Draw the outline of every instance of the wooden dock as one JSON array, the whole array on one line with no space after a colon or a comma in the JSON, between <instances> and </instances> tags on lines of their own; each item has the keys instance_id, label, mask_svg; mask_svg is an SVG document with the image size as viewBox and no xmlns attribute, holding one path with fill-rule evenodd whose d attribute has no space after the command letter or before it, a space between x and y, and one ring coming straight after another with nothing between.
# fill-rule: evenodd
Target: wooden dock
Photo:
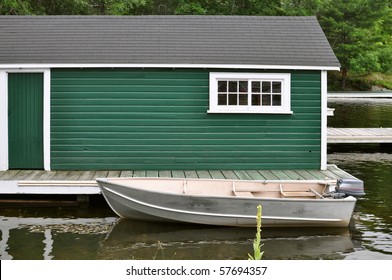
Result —
<instances>
[{"instance_id":1,"label":"wooden dock","mask_svg":"<svg viewBox=\"0 0 392 280\"><path fill-rule=\"evenodd\" d=\"M328 179L333 180L341 178L356 178L334 165L328 165L327 170L216 170L186 171L178 170L156 171L132 171L128 170L122 171L54 171L32 170L20 170L0 171L0 194L99 194L100 191L94 178L119 177L161 177L184 178L228 179L251 180L323 180Z\"/></svg>"},{"instance_id":2,"label":"wooden dock","mask_svg":"<svg viewBox=\"0 0 392 280\"><path fill-rule=\"evenodd\" d=\"M361 98L392 98L392 91L385 91L383 92L328 92L327 96L329 100L330 99L334 99L349 98L349 99L354 98L354 99Z\"/></svg>"},{"instance_id":3,"label":"wooden dock","mask_svg":"<svg viewBox=\"0 0 392 280\"><path fill-rule=\"evenodd\" d=\"M327 139L327 143L392 143L392 128L328 128Z\"/></svg>"}]
</instances>

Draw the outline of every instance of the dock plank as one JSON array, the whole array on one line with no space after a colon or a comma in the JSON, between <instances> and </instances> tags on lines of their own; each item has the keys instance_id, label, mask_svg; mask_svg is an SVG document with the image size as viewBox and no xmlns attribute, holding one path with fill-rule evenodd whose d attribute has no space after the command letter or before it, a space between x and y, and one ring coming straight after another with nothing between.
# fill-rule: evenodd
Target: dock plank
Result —
<instances>
[{"instance_id":1,"label":"dock plank","mask_svg":"<svg viewBox=\"0 0 392 280\"><path fill-rule=\"evenodd\" d=\"M251 180L266 180L266 178L260 174L257 170L246 170L247 174L253 179Z\"/></svg>"},{"instance_id":2,"label":"dock plank","mask_svg":"<svg viewBox=\"0 0 392 280\"><path fill-rule=\"evenodd\" d=\"M15 180L23 180L28 176L31 174L32 174L33 170L23 170L21 171L16 175L12 178Z\"/></svg>"},{"instance_id":3,"label":"dock plank","mask_svg":"<svg viewBox=\"0 0 392 280\"><path fill-rule=\"evenodd\" d=\"M133 176L134 177L146 177L146 171L136 170L138 171L134 171Z\"/></svg>"},{"instance_id":4,"label":"dock plank","mask_svg":"<svg viewBox=\"0 0 392 280\"><path fill-rule=\"evenodd\" d=\"M235 173L233 172L235 171L229 170L222 170L222 172L226 179L235 179L235 180L239 179Z\"/></svg>"},{"instance_id":5,"label":"dock plank","mask_svg":"<svg viewBox=\"0 0 392 280\"><path fill-rule=\"evenodd\" d=\"M46 173L45 172L44 170L34 170L34 171L24 178L24 180L31 180L29 181L37 180Z\"/></svg>"},{"instance_id":6,"label":"dock plank","mask_svg":"<svg viewBox=\"0 0 392 280\"><path fill-rule=\"evenodd\" d=\"M20 170L9 170L11 171L7 171L5 175L4 173L1 179L4 180L9 180L14 178L12 177L14 177L20 172L22 171Z\"/></svg>"},{"instance_id":7,"label":"dock plank","mask_svg":"<svg viewBox=\"0 0 392 280\"><path fill-rule=\"evenodd\" d=\"M211 176L211 178L216 179L225 179L225 178L223 174L220 170L210 170L209 172Z\"/></svg>"},{"instance_id":8,"label":"dock plank","mask_svg":"<svg viewBox=\"0 0 392 280\"><path fill-rule=\"evenodd\" d=\"M319 170L311 170L307 171L309 172L316 178L320 180L323 180L328 179L328 176L327 176L322 172Z\"/></svg>"},{"instance_id":9,"label":"dock plank","mask_svg":"<svg viewBox=\"0 0 392 280\"><path fill-rule=\"evenodd\" d=\"M303 180L306 178L304 178L299 174L295 171L293 170L284 170L284 172L286 175L287 176L292 180Z\"/></svg>"},{"instance_id":10,"label":"dock plank","mask_svg":"<svg viewBox=\"0 0 392 280\"><path fill-rule=\"evenodd\" d=\"M150 170L146 171L146 177L150 177L154 178L159 177L159 175L158 170Z\"/></svg>"},{"instance_id":11,"label":"dock plank","mask_svg":"<svg viewBox=\"0 0 392 280\"><path fill-rule=\"evenodd\" d=\"M120 177L133 177L133 175L134 171L128 170L124 170L126 171L121 171Z\"/></svg>"},{"instance_id":12,"label":"dock plank","mask_svg":"<svg viewBox=\"0 0 392 280\"><path fill-rule=\"evenodd\" d=\"M315 180L318 178L306 170L295 170L295 172L302 176L304 179L309 180Z\"/></svg>"},{"instance_id":13,"label":"dock plank","mask_svg":"<svg viewBox=\"0 0 392 280\"><path fill-rule=\"evenodd\" d=\"M354 176L346 172L339 168L335 165L332 165L327 169L337 176L337 178L348 178L357 179Z\"/></svg>"},{"instance_id":14,"label":"dock plank","mask_svg":"<svg viewBox=\"0 0 392 280\"><path fill-rule=\"evenodd\" d=\"M71 172L69 171L57 171L55 175L52 178L52 180L65 180L65 179L68 175Z\"/></svg>"},{"instance_id":15,"label":"dock plank","mask_svg":"<svg viewBox=\"0 0 392 280\"><path fill-rule=\"evenodd\" d=\"M159 170L159 177L170 178L172 178L172 175L170 170Z\"/></svg>"},{"instance_id":16,"label":"dock plank","mask_svg":"<svg viewBox=\"0 0 392 280\"><path fill-rule=\"evenodd\" d=\"M269 170L258 170L258 171L262 176L266 178L266 180L276 180L280 179Z\"/></svg>"},{"instance_id":17,"label":"dock plank","mask_svg":"<svg viewBox=\"0 0 392 280\"><path fill-rule=\"evenodd\" d=\"M251 176L249 174L248 175L246 171L242 170L234 170L234 172L239 179L242 180L252 180Z\"/></svg>"},{"instance_id":18,"label":"dock plank","mask_svg":"<svg viewBox=\"0 0 392 280\"><path fill-rule=\"evenodd\" d=\"M96 171L93 177L94 181L96 178L107 178L108 172L109 171L105 171L99 170L101 171Z\"/></svg>"},{"instance_id":19,"label":"dock plank","mask_svg":"<svg viewBox=\"0 0 392 280\"><path fill-rule=\"evenodd\" d=\"M282 170L271 170L272 173L281 180L291 180L291 177Z\"/></svg>"},{"instance_id":20,"label":"dock plank","mask_svg":"<svg viewBox=\"0 0 392 280\"><path fill-rule=\"evenodd\" d=\"M79 180L93 180L95 173L95 171L83 171L79 178Z\"/></svg>"},{"instance_id":21,"label":"dock plank","mask_svg":"<svg viewBox=\"0 0 392 280\"><path fill-rule=\"evenodd\" d=\"M55 171L45 171L43 175L37 179L40 181L46 181L50 180L55 176L57 172Z\"/></svg>"},{"instance_id":22,"label":"dock plank","mask_svg":"<svg viewBox=\"0 0 392 280\"><path fill-rule=\"evenodd\" d=\"M330 143L392 143L392 128L335 128L329 127L327 130L327 142Z\"/></svg>"},{"instance_id":23,"label":"dock plank","mask_svg":"<svg viewBox=\"0 0 392 280\"><path fill-rule=\"evenodd\" d=\"M186 179L187 178L198 178L198 176L196 172L197 171L188 170L186 171L184 171Z\"/></svg>"},{"instance_id":24,"label":"dock plank","mask_svg":"<svg viewBox=\"0 0 392 280\"><path fill-rule=\"evenodd\" d=\"M65 180L70 181L77 181L82 174L82 171L71 171L65 179Z\"/></svg>"},{"instance_id":25,"label":"dock plank","mask_svg":"<svg viewBox=\"0 0 392 280\"><path fill-rule=\"evenodd\" d=\"M172 177L175 178L185 178L185 175L184 171L178 170L173 170L172 173Z\"/></svg>"},{"instance_id":26,"label":"dock plank","mask_svg":"<svg viewBox=\"0 0 392 280\"><path fill-rule=\"evenodd\" d=\"M324 174L325 174L326 177L333 179L338 179L341 177L337 175L331 171L327 169L327 170L320 171Z\"/></svg>"},{"instance_id":27,"label":"dock plank","mask_svg":"<svg viewBox=\"0 0 392 280\"><path fill-rule=\"evenodd\" d=\"M109 171L107 177L116 178L120 177L120 175L121 171Z\"/></svg>"},{"instance_id":28,"label":"dock plank","mask_svg":"<svg viewBox=\"0 0 392 280\"><path fill-rule=\"evenodd\" d=\"M211 179L212 178L209 172L205 170L200 170L196 171L196 172L199 178L207 179Z\"/></svg>"}]
</instances>

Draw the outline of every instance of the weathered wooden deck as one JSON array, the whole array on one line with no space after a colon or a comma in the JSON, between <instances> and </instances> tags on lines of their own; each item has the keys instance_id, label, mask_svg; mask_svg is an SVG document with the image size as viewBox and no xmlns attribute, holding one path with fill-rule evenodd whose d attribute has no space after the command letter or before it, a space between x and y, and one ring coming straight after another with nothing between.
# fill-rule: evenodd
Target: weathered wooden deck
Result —
<instances>
[{"instance_id":1,"label":"weathered wooden deck","mask_svg":"<svg viewBox=\"0 0 392 280\"><path fill-rule=\"evenodd\" d=\"M342 170L335 165L328 165L327 170L221 170L187 171L174 170L160 171L132 171L128 170L122 171L53 171L31 170L20 170L0 171L0 194L9 193L7 194L16 193L31 194L35 193L44 194L96 194L100 192L95 180L96 178L117 177L160 177L183 178L229 179L254 180L317 180L347 178L354 178L353 176Z\"/></svg>"},{"instance_id":2,"label":"weathered wooden deck","mask_svg":"<svg viewBox=\"0 0 392 280\"><path fill-rule=\"evenodd\" d=\"M392 128L328 128L327 141L329 143L392 143Z\"/></svg>"},{"instance_id":3,"label":"weathered wooden deck","mask_svg":"<svg viewBox=\"0 0 392 280\"><path fill-rule=\"evenodd\" d=\"M328 92L327 97L328 95L328 99L345 98L356 98L354 99L361 98L392 98L392 92L390 91L386 92Z\"/></svg>"}]
</instances>

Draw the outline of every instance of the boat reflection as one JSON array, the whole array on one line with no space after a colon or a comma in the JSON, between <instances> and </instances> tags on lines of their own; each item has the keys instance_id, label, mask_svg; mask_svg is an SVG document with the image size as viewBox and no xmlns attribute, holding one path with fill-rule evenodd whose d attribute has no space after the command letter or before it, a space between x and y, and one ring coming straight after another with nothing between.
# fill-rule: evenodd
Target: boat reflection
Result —
<instances>
[{"instance_id":1,"label":"boat reflection","mask_svg":"<svg viewBox=\"0 0 392 280\"><path fill-rule=\"evenodd\" d=\"M205 226L199 225L159 223L146 222L124 219L118 219L102 242L98 253L100 259L198 259L202 260L215 259L247 259L248 253L252 253L252 243L256 232L256 228L220 227ZM344 228L266 228L261 231L264 254L264 259L344 259L346 254L354 251L354 246L351 240L349 228Z\"/></svg>"},{"instance_id":2,"label":"boat reflection","mask_svg":"<svg viewBox=\"0 0 392 280\"><path fill-rule=\"evenodd\" d=\"M46 218L8 217L0 216L1 239L0 244L0 260L19 259L29 260L38 259L75 260L88 259L94 260L99 259L160 259L201 260L248 259L248 253L253 253L252 244L256 232L256 228L220 227L186 224L155 223L121 219L113 217L101 218ZM348 228L266 228L261 231L264 254L263 259L342 259L355 250Z\"/></svg>"}]
</instances>

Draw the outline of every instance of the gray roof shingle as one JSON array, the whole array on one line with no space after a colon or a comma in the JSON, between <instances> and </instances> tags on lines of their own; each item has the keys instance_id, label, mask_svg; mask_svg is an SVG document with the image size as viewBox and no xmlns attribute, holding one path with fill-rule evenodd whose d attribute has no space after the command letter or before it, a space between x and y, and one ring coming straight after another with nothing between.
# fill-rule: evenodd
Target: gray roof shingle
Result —
<instances>
[{"instance_id":1,"label":"gray roof shingle","mask_svg":"<svg viewBox=\"0 0 392 280\"><path fill-rule=\"evenodd\" d=\"M270 17L248 16L0 16L0 64L159 64L205 64L256 65L341 67L315 17Z\"/></svg>"}]
</instances>

